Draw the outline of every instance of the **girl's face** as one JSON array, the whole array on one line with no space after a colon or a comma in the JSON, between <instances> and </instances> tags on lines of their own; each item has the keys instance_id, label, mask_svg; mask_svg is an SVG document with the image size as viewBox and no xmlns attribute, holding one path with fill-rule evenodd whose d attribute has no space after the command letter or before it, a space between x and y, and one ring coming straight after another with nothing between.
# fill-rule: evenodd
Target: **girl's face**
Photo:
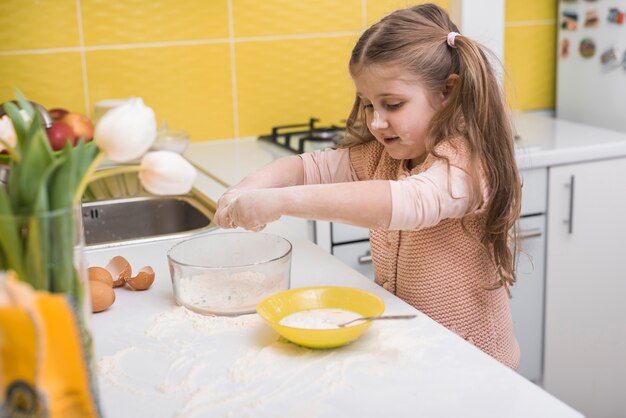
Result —
<instances>
[{"instance_id":1,"label":"girl's face","mask_svg":"<svg viewBox=\"0 0 626 418\"><path fill-rule=\"evenodd\" d=\"M444 93L434 94L427 89L406 71L390 66L385 66L373 64L361 70L353 79L364 109L368 128L378 141L383 144L391 157L400 160L408 160L410 169L424 161L426 155L425 142L430 122L436 111L442 106L444 99Z\"/></svg>"}]
</instances>

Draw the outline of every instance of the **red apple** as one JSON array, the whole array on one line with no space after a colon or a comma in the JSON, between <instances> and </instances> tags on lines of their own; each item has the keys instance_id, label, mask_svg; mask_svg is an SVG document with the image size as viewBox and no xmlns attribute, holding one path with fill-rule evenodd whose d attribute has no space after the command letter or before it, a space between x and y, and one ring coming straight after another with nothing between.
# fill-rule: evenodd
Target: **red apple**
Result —
<instances>
[{"instance_id":1,"label":"red apple","mask_svg":"<svg viewBox=\"0 0 626 418\"><path fill-rule=\"evenodd\" d=\"M49 109L48 112L53 120L54 121L59 120L65 116L69 111L65 109L61 108L52 108L54 109Z\"/></svg>"},{"instance_id":2,"label":"red apple","mask_svg":"<svg viewBox=\"0 0 626 418\"><path fill-rule=\"evenodd\" d=\"M60 121L68 125L72 129L76 143L80 137L84 137L86 142L90 141L93 137L94 128L93 124L89 118L79 113L73 112L69 112L63 116Z\"/></svg>"},{"instance_id":3,"label":"red apple","mask_svg":"<svg viewBox=\"0 0 626 418\"><path fill-rule=\"evenodd\" d=\"M54 121L52 127L46 128L46 132L51 146L53 150L58 150L62 149L67 141L69 141L74 145L76 141L74 134L70 126L60 121Z\"/></svg>"}]
</instances>

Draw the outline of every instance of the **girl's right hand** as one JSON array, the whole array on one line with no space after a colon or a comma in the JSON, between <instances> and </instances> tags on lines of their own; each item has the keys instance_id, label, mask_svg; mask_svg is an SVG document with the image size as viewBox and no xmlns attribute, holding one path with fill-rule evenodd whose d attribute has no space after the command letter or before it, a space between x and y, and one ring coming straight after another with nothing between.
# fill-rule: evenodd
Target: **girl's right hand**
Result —
<instances>
[{"instance_id":1,"label":"girl's right hand","mask_svg":"<svg viewBox=\"0 0 626 418\"><path fill-rule=\"evenodd\" d=\"M218 199L216 212L213 220L216 225L220 227L225 229L229 229L236 228L236 226L232 219L230 215L229 207L241 192L236 189L229 189Z\"/></svg>"},{"instance_id":2,"label":"girl's right hand","mask_svg":"<svg viewBox=\"0 0 626 418\"><path fill-rule=\"evenodd\" d=\"M278 220L281 215L281 210L280 205L273 196L273 189L260 189L258 190L239 190L232 196L225 196L224 200L220 199L214 222L219 226L226 228L232 228L241 227L248 230L257 232L265 228L268 223Z\"/></svg>"}]
</instances>

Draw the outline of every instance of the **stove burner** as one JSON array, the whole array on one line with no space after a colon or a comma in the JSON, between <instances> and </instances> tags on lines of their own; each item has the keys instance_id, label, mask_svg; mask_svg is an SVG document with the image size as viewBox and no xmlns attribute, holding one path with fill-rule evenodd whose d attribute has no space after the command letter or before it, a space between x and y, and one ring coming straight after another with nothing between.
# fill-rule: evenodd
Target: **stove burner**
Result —
<instances>
[{"instance_id":1,"label":"stove burner","mask_svg":"<svg viewBox=\"0 0 626 418\"><path fill-rule=\"evenodd\" d=\"M273 143L295 153L304 153L307 142L314 148L318 145L322 145L330 143L334 145L343 137L344 129L336 125L332 125L325 127L316 127L315 124L320 120L316 118L310 118L308 123L304 124L299 124L279 126L272 128L272 134L259 136L259 139Z\"/></svg>"}]
</instances>

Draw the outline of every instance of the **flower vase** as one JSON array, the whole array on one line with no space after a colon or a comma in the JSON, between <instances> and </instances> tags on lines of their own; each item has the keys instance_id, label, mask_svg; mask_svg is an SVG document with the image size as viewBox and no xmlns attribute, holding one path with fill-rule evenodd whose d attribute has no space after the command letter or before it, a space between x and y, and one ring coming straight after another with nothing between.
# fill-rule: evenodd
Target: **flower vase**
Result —
<instances>
[{"instance_id":1,"label":"flower vase","mask_svg":"<svg viewBox=\"0 0 626 418\"><path fill-rule=\"evenodd\" d=\"M89 329L90 305L87 275L83 254L84 241L79 203L88 184L97 179L122 172L138 172L142 184L147 191L158 195L183 194L191 190L196 174L195 168L180 155L166 151L147 152L156 138L156 118L153 110L145 105L140 98L133 98L106 113L99 121L93 132L74 132L75 141L66 140L61 149L53 150L45 126L49 115L42 106L28 100L17 90L16 100L0 104L0 152L6 151L6 156L0 156L0 163L6 163L6 167L0 166L0 336L4 338L0 345L0 416L32 416L32 411L6 409L6 405L17 407L29 406L27 388L34 386L32 398L48 402L51 418L72 416L89 417L98 415L95 394L92 341ZM106 157L116 163L126 163L141 158L140 164L98 169ZM28 385L14 375L34 369ZM16 357L27 365L34 364L38 367L20 369ZM19 320L31 333L16 331ZM4 379L9 368L16 374ZM10 393L11 382L16 383L15 392ZM6 339L10 333L14 343ZM45 381L52 376L59 379ZM20 344L27 349L19 350Z\"/></svg>"},{"instance_id":2,"label":"flower vase","mask_svg":"<svg viewBox=\"0 0 626 418\"><path fill-rule=\"evenodd\" d=\"M52 416L55 409L66 417L68 413L78 412L82 416L97 416L95 363L90 325L91 305L89 296L87 268L84 255L84 238L81 206L75 206L35 214L15 215L0 215L0 270L13 271L21 283L27 283L33 290L32 295L19 304L32 320L34 339L34 350L40 354L34 358L35 369L40 370L29 393L32 393L33 402ZM9 389L18 390L6 382L3 411L17 406L12 404ZM23 385L25 379L14 379ZM0 325L10 328L11 322ZM19 389L28 392L28 385ZM71 359L68 353L74 353Z\"/></svg>"}]
</instances>

